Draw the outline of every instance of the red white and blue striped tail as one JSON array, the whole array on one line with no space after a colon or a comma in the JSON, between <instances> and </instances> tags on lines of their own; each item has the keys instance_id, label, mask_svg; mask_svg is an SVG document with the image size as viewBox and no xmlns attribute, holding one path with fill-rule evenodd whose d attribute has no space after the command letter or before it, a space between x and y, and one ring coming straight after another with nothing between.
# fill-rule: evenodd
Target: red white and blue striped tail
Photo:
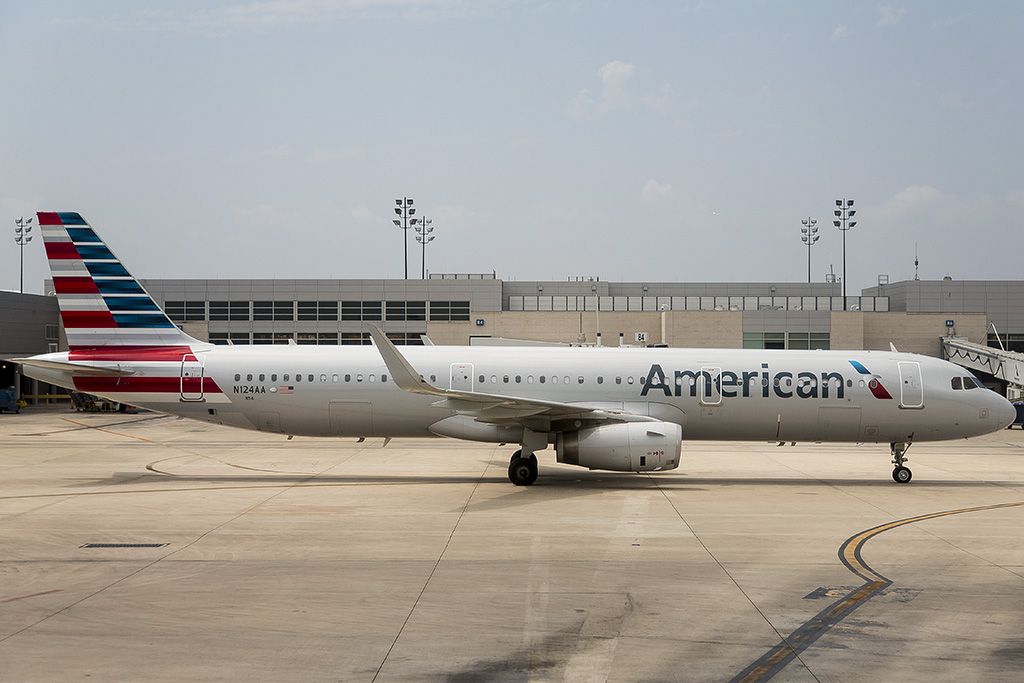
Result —
<instances>
[{"instance_id":1,"label":"red white and blue striped tail","mask_svg":"<svg viewBox=\"0 0 1024 683\"><path fill-rule=\"evenodd\" d=\"M168 346L185 347L202 343L181 331L167 316L82 217L75 212L41 212L37 214L69 347L71 351L107 347L153 347Z\"/></svg>"}]
</instances>

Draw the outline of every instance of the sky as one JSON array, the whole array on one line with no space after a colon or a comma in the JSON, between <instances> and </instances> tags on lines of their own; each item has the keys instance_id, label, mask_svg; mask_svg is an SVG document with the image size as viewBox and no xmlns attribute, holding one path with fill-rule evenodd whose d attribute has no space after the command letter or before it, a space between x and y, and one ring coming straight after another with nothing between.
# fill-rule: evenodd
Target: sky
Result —
<instances>
[{"instance_id":1,"label":"sky","mask_svg":"<svg viewBox=\"0 0 1024 683\"><path fill-rule=\"evenodd\" d=\"M505 280L560 280L582 276L629 282L806 282L809 252L801 240L801 220L814 218L820 239L811 249L812 280L843 273L843 234L832 225L836 199L854 199L857 225L846 233L847 285L851 295L887 276L892 282L914 278L917 253L920 279L1021 279L1024 203L1024 3L1014 0L973 3L932 0L897 2L740 1L242 0L237 2L125 0L0 0L0 224L0 289L18 290L20 267L14 220L38 211L78 211L139 278L401 278L404 274L403 236L407 236L409 274L419 278L422 253L413 233L393 226L395 198L412 197L418 216L430 218L436 239L426 249L426 268L433 273L493 273ZM24 248L25 290L41 294L48 272L39 235Z\"/></svg>"}]
</instances>

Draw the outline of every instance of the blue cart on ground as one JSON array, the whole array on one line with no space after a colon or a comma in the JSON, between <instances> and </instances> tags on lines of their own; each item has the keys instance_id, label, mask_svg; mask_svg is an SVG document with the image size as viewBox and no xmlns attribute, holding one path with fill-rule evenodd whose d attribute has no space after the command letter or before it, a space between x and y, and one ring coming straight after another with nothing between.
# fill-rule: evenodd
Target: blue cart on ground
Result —
<instances>
[{"instance_id":1,"label":"blue cart on ground","mask_svg":"<svg viewBox=\"0 0 1024 683\"><path fill-rule=\"evenodd\" d=\"M8 389L0 390L0 413L8 412L12 412L16 413L20 412L20 406L18 403L15 390L13 387Z\"/></svg>"},{"instance_id":2,"label":"blue cart on ground","mask_svg":"<svg viewBox=\"0 0 1024 683\"><path fill-rule=\"evenodd\" d=\"M1016 416L1014 422L1007 427L1009 429L1019 425L1024 430L1024 401L1013 401L1012 403L1016 411Z\"/></svg>"}]
</instances>

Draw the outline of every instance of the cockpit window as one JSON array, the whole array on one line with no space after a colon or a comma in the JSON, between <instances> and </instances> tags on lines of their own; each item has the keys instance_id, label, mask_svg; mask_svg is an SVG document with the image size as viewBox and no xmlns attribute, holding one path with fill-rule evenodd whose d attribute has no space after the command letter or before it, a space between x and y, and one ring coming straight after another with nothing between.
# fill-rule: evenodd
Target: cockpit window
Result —
<instances>
[{"instance_id":1,"label":"cockpit window","mask_svg":"<svg viewBox=\"0 0 1024 683\"><path fill-rule=\"evenodd\" d=\"M971 389L978 388L978 385L975 380L971 377L964 377L963 380L964 389Z\"/></svg>"},{"instance_id":2,"label":"cockpit window","mask_svg":"<svg viewBox=\"0 0 1024 683\"><path fill-rule=\"evenodd\" d=\"M951 381L953 391L954 390L962 390L962 380L959 376L957 377L953 377Z\"/></svg>"}]
</instances>

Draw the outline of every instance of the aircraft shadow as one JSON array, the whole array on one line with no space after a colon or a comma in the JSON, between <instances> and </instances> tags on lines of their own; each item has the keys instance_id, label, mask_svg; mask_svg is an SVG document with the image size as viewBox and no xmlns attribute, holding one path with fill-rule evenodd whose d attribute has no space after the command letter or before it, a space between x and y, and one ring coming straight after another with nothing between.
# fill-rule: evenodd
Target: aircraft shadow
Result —
<instances>
[{"instance_id":1,"label":"aircraft shadow","mask_svg":"<svg viewBox=\"0 0 1024 683\"><path fill-rule=\"evenodd\" d=\"M792 477L693 477L683 474L674 475L668 474L645 476L632 473L545 471L542 466L540 476L532 486L512 490L551 489L623 490L631 489L688 490L740 486L842 487L977 488L996 486L1024 486L1024 481L970 480L942 480L914 479L911 483L898 485L887 477L875 479ZM296 473L194 474L175 474L116 472L106 479L84 480L74 485L82 487L103 487L146 484L165 484L180 482L231 485L293 486L358 485L493 484L511 485L503 471L498 470L492 475L455 474L439 475L400 475L361 474L327 475Z\"/></svg>"}]
</instances>

